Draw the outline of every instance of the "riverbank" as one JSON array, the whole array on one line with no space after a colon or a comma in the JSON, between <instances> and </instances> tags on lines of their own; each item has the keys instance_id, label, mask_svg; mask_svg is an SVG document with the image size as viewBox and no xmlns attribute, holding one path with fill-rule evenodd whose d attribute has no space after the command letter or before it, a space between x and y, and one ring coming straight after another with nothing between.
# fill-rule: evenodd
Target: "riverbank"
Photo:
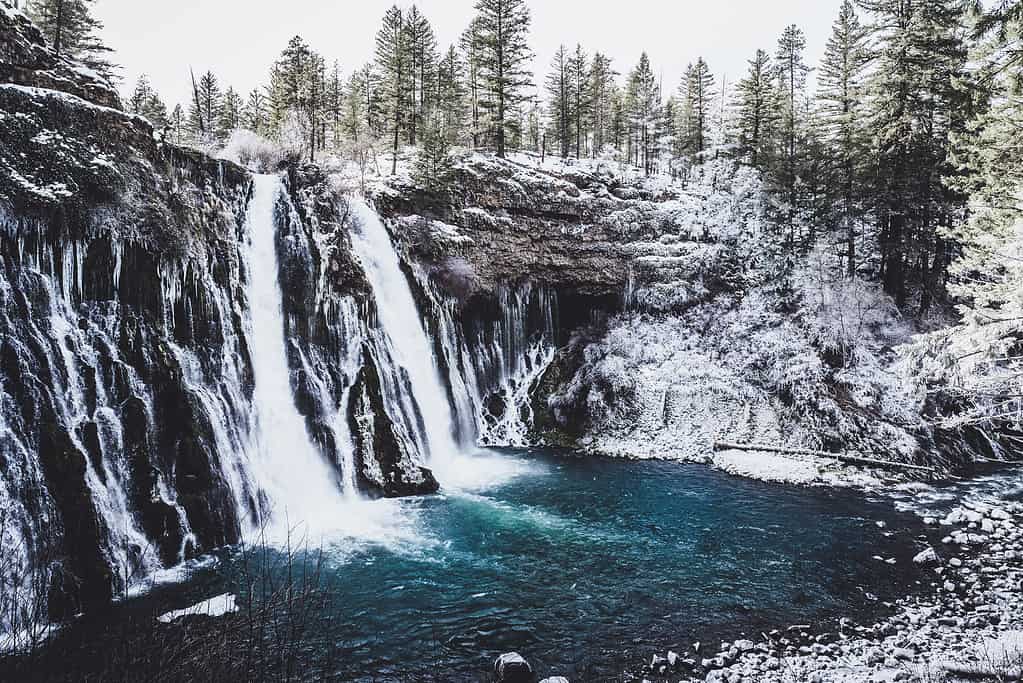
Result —
<instances>
[{"instance_id":1,"label":"riverbank","mask_svg":"<svg viewBox=\"0 0 1023 683\"><path fill-rule=\"evenodd\" d=\"M898 495L897 507L914 507L941 539L937 544L924 546L912 560L927 576L927 589L893 602L892 615L870 625L858 625L844 617L836 630L816 630L805 625L784 625L755 639L743 639L656 656L644 674L652 680L728 682L791 683L806 681L821 683L916 681L923 683L956 682L964 680L1019 680L1023 673L1023 505L1018 498L1020 488L999 500L989 495L968 493L942 516L930 516L936 498L948 497L929 487L904 487ZM877 562L891 561L877 555Z\"/></svg>"}]
</instances>

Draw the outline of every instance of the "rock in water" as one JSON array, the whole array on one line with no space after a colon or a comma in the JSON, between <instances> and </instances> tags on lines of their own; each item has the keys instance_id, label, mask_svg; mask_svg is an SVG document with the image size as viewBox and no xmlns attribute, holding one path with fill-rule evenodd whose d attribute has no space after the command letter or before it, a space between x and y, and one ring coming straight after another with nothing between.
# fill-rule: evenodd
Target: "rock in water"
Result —
<instances>
[{"instance_id":1,"label":"rock in water","mask_svg":"<svg viewBox=\"0 0 1023 683\"><path fill-rule=\"evenodd\" d=\"M531 683L533 680L533 670L527 661L517 653L514 652L502 654L496 659L494 667L495 677L497 683Z\"/></svg>"},{"instance_id":2,"label":"rock in water","mask_svg":"<svg viewBox=\"0 0 1023 683\"><path fill-rule=\"evenodd\" d=\"M914 563L920 565L931 565L940 563L940 559L936 551L931 546L915 556L913 559Z\"/></svg>"},{"instance_id":3,"label":"rock in water","mask_svg":"<svg viewBox=\"0 0 1023 683\"><path fill-rule=\"evenodd\" d=\"M570 683L568 679L560 676L550 677L544 679L539 683Z\"/></svg>"}]
</instances>

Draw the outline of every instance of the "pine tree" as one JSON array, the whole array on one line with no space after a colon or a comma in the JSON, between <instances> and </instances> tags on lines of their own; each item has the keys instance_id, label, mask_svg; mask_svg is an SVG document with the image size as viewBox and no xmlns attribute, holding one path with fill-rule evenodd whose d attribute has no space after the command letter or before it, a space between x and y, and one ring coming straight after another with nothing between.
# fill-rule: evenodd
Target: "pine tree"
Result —
<instances>
[{"instance_id":1,"label":"pine tree","mask_svg":"<svg viewBox=\"0 0 1023 683\"><path fill-rule=\"evenodd\" d=\"M185 113L181 104L176 104L170 116L168 124L171 142L176 145L184 145L186 140L187 128L187 123Z\"/></svg>"},{"instance_id":2,"label":"pine tree","mask_svg":"<svg viewBox=\"0 0 1023 683\"><path fill-rule=\"evenodd\" d=\"M48 44L58 56L76 59L108 79L113 77L116 67L110 63L106 57L112 50L104 45L98 36L104 25L92 15L91 6L95 0L31 0L27 7L28 13L33 22L40 28Z\"/></svg>"},{"instance_id":3,"label":"pine tree","mask_svg":"<svg viewBox=\"0 0 1023 683\"><path fill-rule=\"evenodd\" d=\"M635 68L630 74L625 106L628 125L630 157L634 164L643 168L645 175L649 176L653 171L658 139L658 130L661 123L661 109L660 94L656 77L651 67L648 55L644 52Z\"/></svg>"},{"instance_id":4,"label":"pine tree","mask_svg":"<svg viewBox=\"0 0 1023 683\"><path fill-rule=\"evenodd\" d=\"M471 118L470 126L471 132L472 146L475 150L481 146L483 134L483 109L482 102L484 98L481 67L483 50L483 39L480 21L478 17L472 20L460 39L460 47L464 56L466 72L465 76L468 102Z\"/></svg>"},{"instance_id":5,"label":"pine tree","mask_svg":"<svg viewBox=\"0 0 1023 683\"><path fill-rule=\"evenodd\" d=\"M193 79L193 100L189 113L189 126L193 139L197 141L200 146L212 146L217 140L217 123L220 117L222 102L222 95L217 77L211 71L207 71L196 83Z\"/></svg>"},{"instance_id":6,"label":"pine tree","mask_svg":"<svg viewBox=\"0 0 1023 683\"><path fill-rule=\"evenodd\" d=\"M441 192L447 189L453 170L453 164L451 158L451 133L444 128L443 118L435 109L426 119L426 124L422 131L422 139L418 150L414 172L414 177L417 183L434 192Z\"/></svg>"},{"instance_id":7,"label":"pine tree","mask_svg":"<svg viewBox=\"0 0 1023 683\"><path fill-rule=\"evenodd\" d=\"M589 59L581 45L577 44L576 48L568 60L567 67L572 111L576 158L580 159L584 152L584 144L588 136L589 123L592 109L588 87L588 81L590 65Z\"/></svg>"},{"instance_id":8,"label":"pine tree","mask_svg":"<svg viewBox=\"0 0 1023 683\"><path fill-rule=\"evenodd\" d=\"M526 100L526 89L532 85L532 75L529 70L529 63L533 54L527 42L531 16L525 0L477 0L476 7L480 42L479 65L481 83L485 96L479 104L490 112L498 158L505 157L508 136L518 133L518 126L514 115L519 104Z\"/></svg>"},{"instance_id":9,"label":"pine tree","mask_svg":"<svg viewBox=\"0 0 1023 683\"><path fill-rule=\"evenodd\" d=\"M166 106L152 87L147 75L143 74L137 80L136 85L128 102L128 109L131 113L143 116L151 122L155 128L164 128L168 123L168 116Z\"/></svg>"},{"instance_id":10,"label":"pine tree","mask_svg":"<svg viewBox=\"0 0 1023 683\"><path fill-rule=\"evenodd\" d=\"M966 14L963 3L946 0L921 0L912 4L899 0L861 0L861 5L875 14L881 47L871 85L872 109L870 124L876 139L876 185L871 189L881 251L881 276L884 287L900 307L907 305L912 284L919 294L919 310L926 313L936 297L943 297L950 247L941 236L941 228L962 219L966 199L944 179L955 174L950 157L949 140L966 125L969 102L961 85L969 82L964 42Z\"/></svg>"},{"instance_id":11,"label":"pine tree","mask_svg":"<svg viewBox=\"0 0 1023 683\"><path fill-rule=\"evenodd\" d=\"M441 118L440 122L449 137L452 144L459 144L462 139L466 124L467 97L465 85L465 69L458 52L454 46L450 46L445 54L438 64L436 89L437 103L437 109Z\"/></svg>"},{"instance_id":12,"label":"pine tree","mask_svg":"<svg viewBox=\"0 0 1023 683\"><path fill-rule=\"evenodd\" d=\"M684 136L682 147L692 163L697 163L709 146L709 136L712 109L716 98L715 80L705 60L701 57L687 69L684 82L680 89L681 108L679 113L681 120L681 132Z\"/></svg>"},{"instance_id":13,"label":"pine tree","mask_svg":"<svg viewBox=\"0 0 1023 683\"><path fill-rule=\"evenodd\" d=\"M407 79L410 86L409 119L409 143L414 146L417 141L417 130L422 126L427 115L434 105L435 89L435 74L438 60L435 34L429 22L416 6L412 4L405 21L407 35L409 73Z\"/></svg>"},{"instance_id":14,"label":"pine tree","mask_svg":"<svg viewBox=\"0 0 1023 683\"><path fill-rule=\"evenodd\" d=\"M393 142L392 153L392 174L397 173L397 162L401 136L408 123L409 96L412 86L408 81L409 48L408 43L408 33L402 11L395 5L387 11L376 39L376 65L380 78L379 90L381 106L388 124Z\"/></svg>"},{"instance_id":15,"label":"pine tree","mask_svg":"<svg viewBox=\"0 0 1023 683\"><path fill-rule=\"evenodd\" d=\"M344 109L344 86L339 62L335 60L327 80L324 103L324 111L330 132L331 145L335 149L340 149L343 135L342 120Z\"/></svg>"},{"instance_id":16,"label":"pine tree","mask_svg":"<svg viewBox=\"0 0 1023 683\"><path fill-rule=\"evenodd\" d=\"M777 95L769 56L762 50L758 50L750 61L747 76L738 83L736 90L740 144L747 159L751 166L762 170L772 161L776 130L777 114Z\"/></svg>"},{"instance_id":17,"label":"pine tree","mask_svg":"<svg viewBox=\"0 0 1023 683\"><path fill-rule=\"evenodd\" d=\"M268 123L267 98L259 88L250 91L243 112L243 125L250 130L259 134L266 134Z\"/></svg>"},{"instance_id":18,"label":"pine tree","mask_svg":"<svg viewBox=\"0 0 1023 683\"><path fill-rule=\"evenodd\" d=\"M598 52L593 56L589 79L589 100L592 106L593 150L594 158L614 138L611 129L612 117L612 105L616 89L615 79L617 75L609 58Z\"/></svg>"},{"instance_id":19,"label":"pine tree","mask_svg":"<svg viewBox=\"0 0 1023 683\"><path fill-rule=\"evenodd\" d=\"M818 87L821 110L822 133L831 161L827 169L829 203L833 208L831 222L844 232L846 271L849 276L855 275L857 268L857 223L862 219L866 177L871 150L867 122L865 78L871 55L869 46L870 30L861 24L851 0L844 0L821 63Z\"/></svg>"},{"instance_id":20,"label":"pine tree","mask_svg":"<svg viewBox=\"0 0 1023 683\"><path fill-rule=\"evenodd\" d=\"M566 159L569 155L572 136L571 129L573 119L571 105L569 74L569 59L564 45L561 45L555 53L546 85L549 100L548 109L550 113L550 121L555 139L558 143L561 157Z\"/></svg>"},{"instance_id":21,"label":"pine tree","mask_svg":"<svg viewBox=\"0 0 1023 683\"><path fill-rule=\"evenodd\" d=\"M228 138L232 132L242 126L242 122L244 103L241 97L231 86L227 90L224 94L221 105L216 127L218 139L222 141Z\"/></svg>"},{"instance_id":22,"label":"pine tree","mask_svg":"<svg viewBox=\"0 0 1023 683\"><path fill-rule=\"evenodd\" d=\"M344 110L342 118L342 125L345 136L351 141L357 143L369 136L368 111L366 76L368 68L364 68L354 72L348 79L344 101Z\"/></svg>"},{"instance_id":23,"label":"pine tree","mask_svg":"<svg viewBox=\"0 0 1023 683\"><path fill-rule=\"evenodd\" d=\"M779 41L775 59L775 67L777 71L779 115L778 133L780 145L779 155L770 169L771 182L775 190L783 197L784 209L784 221L788 232L787 247L791 253L796 249L796 218L801 206L798 194L798 184L800 180L801 151L798 144L803 133L802 105L805 100L806 82L810 69L805 63L803 55L806 45L805 35L796 25L790 25L785 30Z\"/></svg>"}]
</instances>

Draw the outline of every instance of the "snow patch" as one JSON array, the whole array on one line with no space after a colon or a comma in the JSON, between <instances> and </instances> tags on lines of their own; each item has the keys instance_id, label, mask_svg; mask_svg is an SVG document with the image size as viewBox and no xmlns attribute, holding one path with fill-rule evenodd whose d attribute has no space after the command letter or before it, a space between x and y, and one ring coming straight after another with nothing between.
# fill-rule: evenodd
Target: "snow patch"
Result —
<instances>
[{"instance_id":1,"label":"snow patch","mask_svg":"<svg viewBox=\"0 0 1023 683\"><path fill-rule=\"evenodd\" d=\"M168 624L184 617L200 616L219 617L240 611L236 603L237 597L233 594L221 594L187 608L164 613L157 618L159 622Z\"/></svg>"}]
</instances>

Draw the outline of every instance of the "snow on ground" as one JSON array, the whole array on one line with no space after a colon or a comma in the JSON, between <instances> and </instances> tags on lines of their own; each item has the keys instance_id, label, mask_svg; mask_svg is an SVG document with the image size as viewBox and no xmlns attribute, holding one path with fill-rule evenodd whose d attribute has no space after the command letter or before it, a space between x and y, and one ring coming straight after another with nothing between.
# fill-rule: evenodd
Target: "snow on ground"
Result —
<instances>
[{"instance_id":1,"label":"snow on ground","mask_svg":"<svg viewBox=\"0 0 1023 683\"><path fill-rule=\"evenodd\" d=\"M853 486L866 489L876 489L882 485L882 481L871 472L846 468L836 461L819 458L789 457L783 455L762 452L730 450L715 453L711 463L717 468L734 475L770 482L806 486Z\"/></svg>"},{"instance_id":2,"label":"snow on ground","mask_svg":"<svg viewBox=\"0 0 1023 683\"><path fill-rule=\"evenodd\" d=\"M190 607L165 613L157 618L160 623L171 623L180 618L192 616L199 616L218 617L239 611L236 602L236 594L223 594L211 598Z\"/></svg>"}]
</instances>

